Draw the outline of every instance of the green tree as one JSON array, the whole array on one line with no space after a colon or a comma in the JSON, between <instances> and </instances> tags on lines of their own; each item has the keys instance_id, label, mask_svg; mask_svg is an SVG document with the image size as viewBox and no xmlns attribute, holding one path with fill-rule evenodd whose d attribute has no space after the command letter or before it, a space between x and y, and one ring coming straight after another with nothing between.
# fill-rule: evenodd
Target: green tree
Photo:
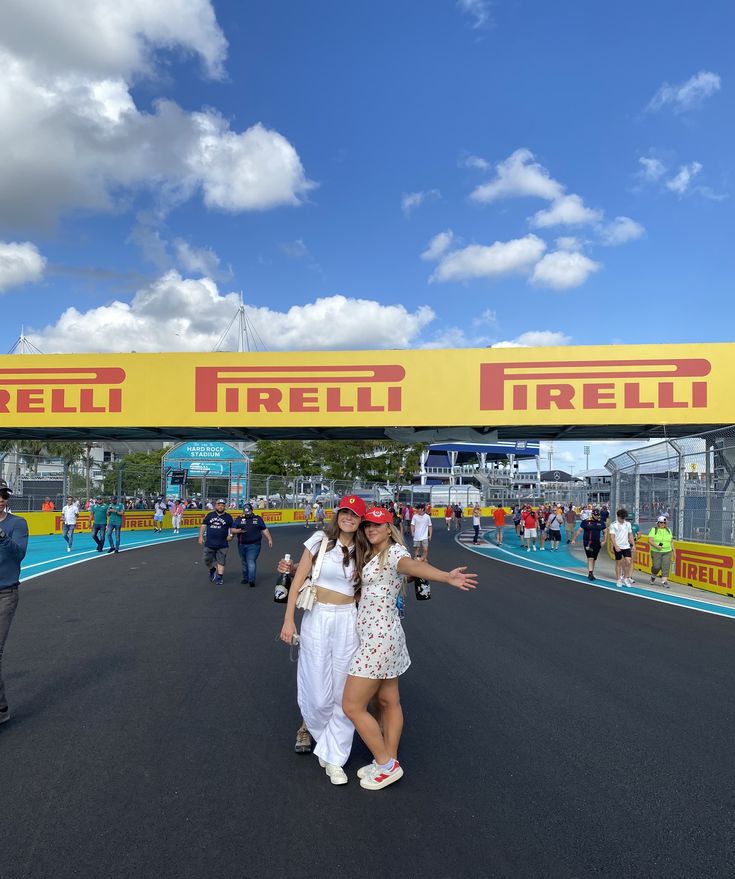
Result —
<instances>
[{"instance_id":1,"label":"green tree","mask_svg":"<svg viewBox=\"0 0 735 879\"><path fill-rule=\"evenodd\" d=\"M275 475L290 479L302 475L309 475L313 472L315 464L313 451L310 444L299 440L261 440L256 443L255 453L252 460L251 472L256 474Z\"/></svg>"},{"instance_id":2,"label":"green tree","mask_svg":"<svg viewBox=\"0 0 735 879\"><path fill-rule=\"evenodd\" d=\"M79 461L83 456L85 449L84 443L79 442L67 441L61 442L50 442L45 445L46 453L51 457L61 459L66 465L70 465Z\"/></svg>"},{"instance_id":3,"label":"green tree","mask_svg":"<svg viewBox=\"0 0 735 879\"><path fill-rule=\"evenodd\" d=\"M118 476L122 471L122 491L124 495L134 495L138 493L157 494L161 492L162 457L168 450L164 448L149 452L136 452L125 455L121 460L114 462L105 474L103 484L103 491L105 495L112 495L117 493L118 483Z\"/></svg>"},{"instance_id":4,"label":"green tree","mask_svg":"<svg viewBox=\"0 0 735 879\"><path fill-rule=\"evenodd\" d=\"M35 475L37 475L39 459L43 453L45 448L45 442L40 440L27 440L18 443L18 450Z\"/></svg>"}]
</instances>

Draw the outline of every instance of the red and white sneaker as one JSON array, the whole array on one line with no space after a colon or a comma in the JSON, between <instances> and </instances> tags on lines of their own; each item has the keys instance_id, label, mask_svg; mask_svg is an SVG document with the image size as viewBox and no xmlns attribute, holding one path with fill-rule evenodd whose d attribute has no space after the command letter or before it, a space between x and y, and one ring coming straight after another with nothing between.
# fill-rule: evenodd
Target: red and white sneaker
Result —
<instances>
[{"instance_id":1,"label":"red and white sneaker","mask_svg":"<svg viewBox=\"0 0 735 879\"><path fill-rule=\"evenodd\" d=\"M376 763L374 761L369 764L358 769L356 774L359 779L363 779L373 772L376 768Z\"/></svg>"},{"instance_id":2,"label":"red and white sneaker","mask_svg":"<svg viewBox=\"0 0 735 879\"><path fill-rule=\"evenodd\" d=\"M383 770L376 766L370 773L365 775L360 781L360 786L365 789L372 790L376 790L381 789L399 780L403 775L403 770L398 761L396 760L391 770Z\"/></svg>"}]
</instances>

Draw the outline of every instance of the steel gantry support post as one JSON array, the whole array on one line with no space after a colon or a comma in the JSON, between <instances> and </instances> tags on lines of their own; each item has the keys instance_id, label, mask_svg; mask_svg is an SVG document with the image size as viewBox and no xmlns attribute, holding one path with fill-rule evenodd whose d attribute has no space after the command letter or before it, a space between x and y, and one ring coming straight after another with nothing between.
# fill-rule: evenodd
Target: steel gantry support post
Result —
<instances>
[{"instance_id":1,"label":"steel gantry support post","mask_svg":"<svg viewBox=\"0 0 735 879\"><path fill-rule=\"evenodd\" d=\"M677 531L676 535L679 540L684 539L684 518L685 496L685 467L683 451L676 441L670 439L669 443L676 453L678 462L678 486L677 509Z\"/></svg>"}]
</instances>

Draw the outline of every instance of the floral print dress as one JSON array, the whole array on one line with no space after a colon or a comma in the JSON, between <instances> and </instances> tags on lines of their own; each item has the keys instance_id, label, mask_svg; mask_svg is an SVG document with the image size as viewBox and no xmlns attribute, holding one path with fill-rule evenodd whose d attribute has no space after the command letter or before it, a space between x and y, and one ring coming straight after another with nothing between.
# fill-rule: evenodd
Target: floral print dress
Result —
<instances>
[{"instance_id":1,"label":"floral print dress","mask_svg":"<svg viewBox=\"0 0 735 879\"><path fill-rule=\"evenodd\" d=\"M404 578L397 570L397 564L402 557L411 557L405 547L394 543L388 550L385 564L380 566L380 556L373 557L363 569L361 595L357 616L357 631L361 644L352 658L349 675L374 679L384 679L396 677L404 673L411 664L396 604L396 600Z\"/></svg>"}]
</instances>

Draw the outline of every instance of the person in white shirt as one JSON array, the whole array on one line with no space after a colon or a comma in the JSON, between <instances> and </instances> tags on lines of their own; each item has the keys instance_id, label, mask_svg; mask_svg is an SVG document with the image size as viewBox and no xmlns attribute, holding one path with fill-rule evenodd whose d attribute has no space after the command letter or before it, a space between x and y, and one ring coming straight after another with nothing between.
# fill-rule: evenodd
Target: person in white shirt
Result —
<instances>
[{"instance_id":1,"label":"person in white shirt","mask_svg":"<svg viewBox=\"0 0 735 879\"><path fill-rule=\"evenodd\" d=\"M472 511L473 537L473 543L478 545L481 525L481 509L479 504L475 504Z\"/></svg>"},{"instance_id":2,"label":"person in white shirt","mask_svg":"<svg viewBox=\"0 0 735 879\"><path fill-rule=\"evenodd\" d=\"M308 529L312 511L312 507L310 502L306 501L303 506L304 527Z\"/></svg>"},{"instance_id":3,"label":"person in white shirt","mask_svg":"<svg viewBox=\"0 0 735 879\"><path fill-rule=\"evenodd\" d=\"M366 508L363 500L354 494L341 499L324 531L317 531L304 544L305 548L290 587L280 639L290 646L296 634L295 613L298 593L307 578L312 576L314 564L324 543L323 562L314 580L316 598L311 609L304 612L301 622L297 675L299 704L306 729L317 742L314 752L333 785L347 784L348 778L343 768L349 756L355 728L345 714L342 705L342 695L352 657L359 644L356 625L357 613L355 594L360 589L365 545L364 534L358 529Z\"/></svg>"},{"instance_id":4,"label":"person in white shirt","mask_svg":"<svg viewBox=\"0 0 735 879\"><path fill-rule=\"evenodd\" d=\"M67 544L67 551L69 554L72 550L74 531L77 523L77 519L79 512L79 505L72 496L68 496L66 505L62 507L62 534L64 539Z\"/></svg>"},{"instance_id":5,"label":"person in white shirt","mask_svg":"<svg viewBox=\"0 0 735 879\"><path fill-rule=\"evenodd\" d=\"M622 508L617 511L617 519L608 526L609 535L612 540L615 557L617 585L622 587L635 585L632 575L633 554L635 551L634 538L631 524L627 519L628 511Z\"/></svg>"},{"instance_id":6,"label":"person in white shirt","mask_svg":"<svg viewBox=\"0 0 735 879\"><path fill-rule=\"evenodd\" d=\"M416 512L411 520L411 533L413 541L415 554L415 558L419 559L428 560L429 550L429 545L432 535L432 524L431 517L425 513L425 504L419 504Z\"/></svg>"}]
</instances>

